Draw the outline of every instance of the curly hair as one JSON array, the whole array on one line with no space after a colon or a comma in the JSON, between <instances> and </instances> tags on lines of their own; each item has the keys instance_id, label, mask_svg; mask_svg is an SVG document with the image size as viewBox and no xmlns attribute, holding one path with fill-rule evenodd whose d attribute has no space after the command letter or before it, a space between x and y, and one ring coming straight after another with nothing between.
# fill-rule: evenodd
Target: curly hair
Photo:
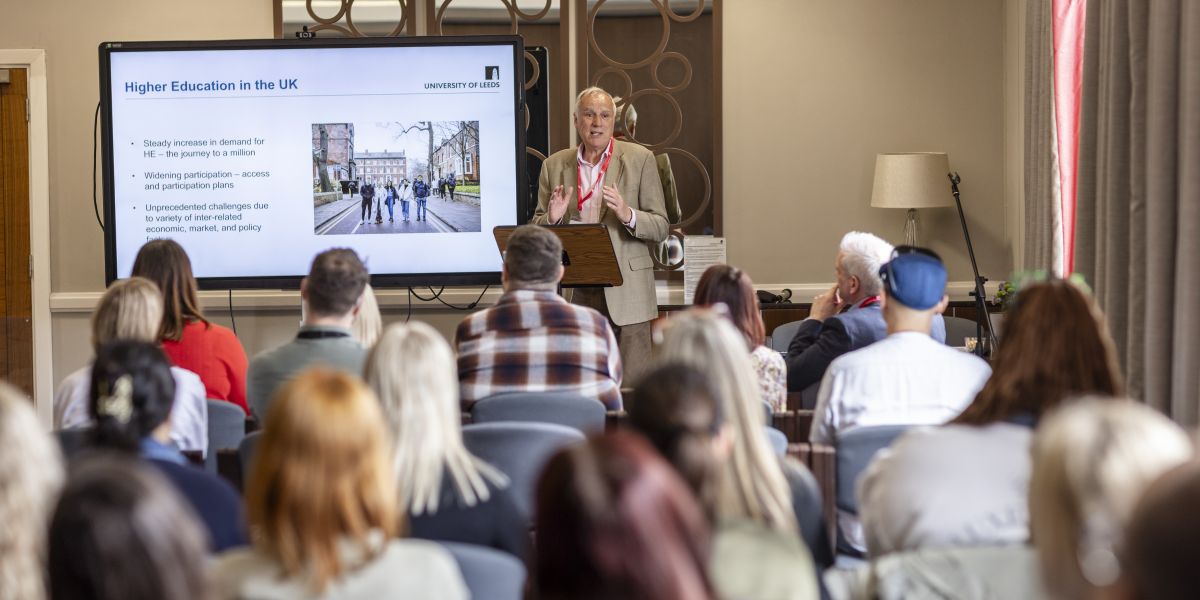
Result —
<instances>
[{"instance_id":1,"label":"curly hair","mask_svg":"<svg viewBox=\"0 0 1200 600\"><path fill-rule=\"evenodd\" d=\"M0 446L5 450L0 452L0 522L4 523L5 534L0 537L0 600L39 600L46 597L44 582L44 561L47 525L54 502L64 478L61 454L55 442L38 422L30 403L17 389L0 382Z\"/></svg>"}]
</instances>

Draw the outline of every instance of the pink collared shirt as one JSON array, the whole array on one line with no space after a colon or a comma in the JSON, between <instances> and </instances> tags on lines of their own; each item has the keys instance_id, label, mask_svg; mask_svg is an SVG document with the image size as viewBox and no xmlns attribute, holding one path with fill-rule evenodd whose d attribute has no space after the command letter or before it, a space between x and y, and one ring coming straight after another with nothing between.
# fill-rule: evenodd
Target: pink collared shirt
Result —
<instances>
[{"instance_id":1,"label":"pink collared shirt","mask_svg":"<svg viewBox=\"0 0 1200 600\"><path fill-rule=\"evenodd\" d=\"M594 187L596 191L585 201L580 209L580 223L599 223L600 210L604 203L602 190L606 175L601 172L601 168L612 153L615 145L615 140L611 139L606 149L598 158L595 163L588 163L583 156L585 147L582 143L578 146L577 157L580 178L577 191L578 197L585 196ZM634 229L636 225L636 211L631 209L631 220L624 225L630 229ZM619 220L623 215L617 215Z\"/></svg>"}]
</instances>

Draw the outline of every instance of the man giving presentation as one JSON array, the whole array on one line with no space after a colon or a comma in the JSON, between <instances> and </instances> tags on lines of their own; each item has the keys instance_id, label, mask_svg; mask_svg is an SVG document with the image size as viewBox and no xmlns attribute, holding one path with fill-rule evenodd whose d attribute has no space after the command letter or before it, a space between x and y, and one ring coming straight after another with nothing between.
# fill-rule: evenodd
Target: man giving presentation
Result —
<instances>
[{"instance_id":1,"label":"man giving presentation","mask_svg":"<svg viewBox=\"0 0 1200 600\"><path fill-rule=\"evenodd\" d=\"M575 223L603 223L609 232L624 282L621 286L599 289L575 289L571 301L595 309L608 317L615 329L627 380L634 380L650 357L651 336L650 321L658 315L649 243L655 245L667 238L668 228L662 187L653 154L640 145L613 139L616 108L612 96L601 88L591 87L580 92L575 103L574 123L581 142L577 149L564 149L550 156L543 164L540 176L538 205L532 223L544 225Z\"/></svg>"}]
</instances>

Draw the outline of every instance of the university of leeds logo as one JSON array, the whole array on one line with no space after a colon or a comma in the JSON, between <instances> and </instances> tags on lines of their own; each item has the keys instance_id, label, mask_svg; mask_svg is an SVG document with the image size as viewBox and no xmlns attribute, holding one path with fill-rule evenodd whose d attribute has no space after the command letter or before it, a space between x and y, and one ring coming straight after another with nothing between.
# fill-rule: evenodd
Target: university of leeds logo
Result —
<instances>
[{"instance_id":1,"label":"university of leeds logo","mask_svg":"<svg viewBox=\"0 0 1200 600\"><path fill-rule=\"evenodd\" d=\"M499 66L485 66L485 80L498 80L500 76L500 71Z\"/></svg>"}]
</instances>

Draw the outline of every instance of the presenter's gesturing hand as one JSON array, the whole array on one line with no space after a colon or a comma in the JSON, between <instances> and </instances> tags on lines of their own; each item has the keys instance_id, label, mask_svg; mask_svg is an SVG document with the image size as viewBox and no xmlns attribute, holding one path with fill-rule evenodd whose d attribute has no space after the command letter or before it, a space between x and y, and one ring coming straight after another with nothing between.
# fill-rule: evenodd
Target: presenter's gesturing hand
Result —
<instances>
[{"instance_id":1,"label":"presenter's gesturing hand","mask_svg":"<svg viewBox=\"0 0 1200 600\"><path fill-rule=\"evenodd\" d=\"M573 197L574 187L567 188L565 191L563 185L558 185L553 190L549 202L548 211L549 221L551 224L558 223L563 217L567 210L569 198Z\"/></svg>"},{"instance_id":2,"label":"presenter's gesturing hand","mask_svg":"<svg viewBox=\"0 0 1200 600\"><path fill-rule=\"evenodd\" d=\"M633 218L633 209L627 205L615 185L605 185L602 189L604 201L608 208L614 212L622 223L628 224Z\"/></svg>"}]
</instances>

